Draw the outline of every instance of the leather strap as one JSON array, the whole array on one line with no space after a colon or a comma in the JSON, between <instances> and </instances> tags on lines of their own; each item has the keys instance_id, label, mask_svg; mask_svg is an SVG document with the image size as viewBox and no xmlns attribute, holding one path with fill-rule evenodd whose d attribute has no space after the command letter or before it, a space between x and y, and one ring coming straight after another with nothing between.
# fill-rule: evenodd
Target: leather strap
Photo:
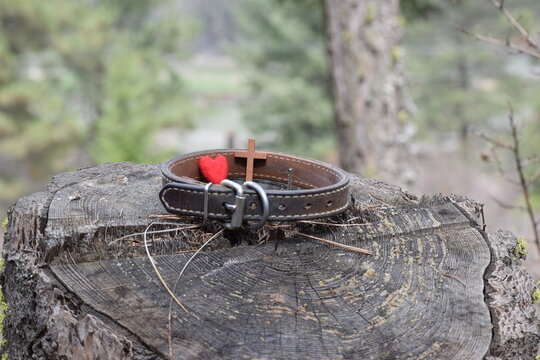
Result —
<instances>
[{"instance_id":1,"label":"leather strap","mask_svg":"<svg viewBox=\"0 0 540 360\"><path fill-rule=\"evenodd\" d=\"M269 203L269 221L289 221L319 218L337 214L347 209L349 198L349 175L345 171L327 163L276 152L267 152L267 160L256 160L254 166L254 181L263 185L270 185L270 189L265 190ZM229 165L228 179L236 179L242 184L246 169L246 159L235 158L235 150L226 149L198 152L176 157L162 164L162 170L165 184L159 195L161 202L168 212L199 217L205 217L205 187L206 183L199 170L199 158L206 156L214 156L221 154L227 158ZM219 219L226 220L231 218L231 213L226 209L225 204L235 204L235 190L222 185L213 185L208 189L206 210L208 219ZM260 198L255 191L247 188L244 192L246 199L243 220L254 221L260 220L262 211ZM292 184L295 190L287 190L290 169L292 169Z\"/></svg>"}]
</instances>

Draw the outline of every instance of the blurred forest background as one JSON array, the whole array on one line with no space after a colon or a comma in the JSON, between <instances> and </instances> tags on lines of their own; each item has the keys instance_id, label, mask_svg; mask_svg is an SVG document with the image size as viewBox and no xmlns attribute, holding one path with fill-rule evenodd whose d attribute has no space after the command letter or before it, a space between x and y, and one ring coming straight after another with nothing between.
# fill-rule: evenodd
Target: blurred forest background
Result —
<instances>
[{"instance_id":1,"label":"blurred forest background","mask_svg":"<svg viewBox=\"0 0 540 360\"><path fill-rule=\"evenodd\" d=\"M338 163L338 146L334 129L329 64L327 51L323 1L310 0L90 0L20 1L0 0L0 213L5 214L10 204L23 195L43 188L54 174L109 161L160 162L176 154L211 148L244 147L249 136L256 136L260 148L296 153ZM523 211L507 207L525 204L520 190L510 183L518 178L516 173L499 174L497 164L513 169L512 157L506 152L493 153L490 143L475 135L475 130L505 144L509 142L508 103L512 104L522 139L523 156L532 162L540 152L540 65L532 56L511 53L503 43L515 35L515 30L490 1L456 0L401 0L402 14L397 18L404 35L400 46L392 48L392 58L404 60L406 88L411 105L410 115L399 117L412 134L408 145L414 159L407 180L384 178L417 194L462 194L485 203L487 230L510 229L530 242L529 268L540 280L540 258L535 247L531 223ZM505 5L532 35L539 35L540 11L538 0L506 0ZM528 167L532 205L540 213L539 163ZM502 46L485 43L459 31L458 27L502 39ZM380 178L373 169L363 175Z\"/></svg>"}]
</instances>

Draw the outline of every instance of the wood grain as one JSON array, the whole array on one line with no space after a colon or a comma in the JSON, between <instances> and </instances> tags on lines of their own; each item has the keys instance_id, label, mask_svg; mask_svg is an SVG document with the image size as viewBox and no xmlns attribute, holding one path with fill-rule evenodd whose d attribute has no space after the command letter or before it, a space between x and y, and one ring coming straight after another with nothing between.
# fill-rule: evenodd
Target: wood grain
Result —
<instances>
[{"instance_id":1,"label":"wood grain","mask_svg":"<svg viewBox=\"0 0 540 360\"><path fill-rule=\"evenodd\" d=\"M489 251L481 234L471 227L468 219L450 202L424 208L420 206L405 213L394 210L378 214L382 218L363 227L334 231L335 240L349 245L366 247L374 251L374 256L361 255L296 238L256 247L241 247L202 254L194 261L181 282L176 295L189 310L188 314L176 308L173 334L175 355L179 358L205 358L214 357L237 358L350 358L362 354L362 358L400 358L481 359L488 349L491 339L489 312L483 300L483 272L490 259ZM167 321L169 296L158 281L147 258L133 258L75 264L60 264L51 267L56 276L85 303L118 322L163 354L167 354ZM169 284L173 283L190 255L180 254L155 257L160 271ZM330 232L316 235L331 237Z\"/></svg>"},{"instance_id":2,"label":"wood grain","mask_svg":"<svg viewBox=\"0 0 540 360\"><path fill-rule=\"evenodd\" d=\"M531 303L529 285L535 283L511 254L516 238L506 234L487 235L481 231L479 205L463 197L430 197L419 199L390 185L373 180L352 177L351 206L345 215L320 221L357 225L349 227L299 223L294 230L373 251L372 256L355 253L275 230L264 244L257 246L259 235L248 232L227 232L191 262L175 293L190 312L186 313L174 306L173 337L175 359L241 358L280 359L473 359L522 359L535 357L540 337L540 326ZM155 218L164 212L156 195L162 185L158 166L126 164L107 164L57 176L46 190L20 199L11 209L4 253L6 270L1 280L9 310L3 326L7 342L1 350L13 359L165 359L168 353L167 315L170 299L144 255L140 233L153 221L152 229L160 232L149 234L150 249L165 280L172 286L191 253L175 253L195 249L220 227L216 224L193 229L193 221Z\"/></svg>"}]
</instances>

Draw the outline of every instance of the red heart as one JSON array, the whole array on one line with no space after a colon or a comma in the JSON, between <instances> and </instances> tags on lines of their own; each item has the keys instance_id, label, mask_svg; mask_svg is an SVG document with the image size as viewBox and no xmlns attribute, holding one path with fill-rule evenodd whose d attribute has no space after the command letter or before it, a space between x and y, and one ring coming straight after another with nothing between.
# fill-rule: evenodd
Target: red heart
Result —
<instances>
[{"instance_id":1,"label":"red heart","mask_svg":"<svg viewBox=\"0 0 540 360\"><path fill-rule=\"evenodd\" d=\"M215 184L219 184L223 180L227 178L228 174L228 163L226 158L222 155L218 155L214 158L207 156L202 157L199 161L199 167L202 174L207 180Z\"/></svg>"}]
</instances>

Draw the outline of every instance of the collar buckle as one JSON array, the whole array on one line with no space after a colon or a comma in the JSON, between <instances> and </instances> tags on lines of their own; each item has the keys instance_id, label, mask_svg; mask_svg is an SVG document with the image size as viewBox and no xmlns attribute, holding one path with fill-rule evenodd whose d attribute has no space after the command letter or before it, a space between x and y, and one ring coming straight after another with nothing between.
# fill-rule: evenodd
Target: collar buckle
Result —
<instances>
[{"instance_id":1,"label":"collar buckle","mask_svg":"<svg viewBox=\"0 0 540 360\"><path fill-rule=\"evenodd\" d=\"M235 204L225 203L224 205L227 210L232 213L230 222L225 224L226 229L230 230L239 228L243 226L246 200L247 196L244 195L243 187L254 189L261 203L262 211L261 216L259 221L255 223L249 223L244 226L251 230L257 230L263 227L269 215L269 201L265 191L260 185L252 181L247 181L242 185L230 180L226 179L221 182L221 184L235 191Z\"/></svg>"}]
</instances>

